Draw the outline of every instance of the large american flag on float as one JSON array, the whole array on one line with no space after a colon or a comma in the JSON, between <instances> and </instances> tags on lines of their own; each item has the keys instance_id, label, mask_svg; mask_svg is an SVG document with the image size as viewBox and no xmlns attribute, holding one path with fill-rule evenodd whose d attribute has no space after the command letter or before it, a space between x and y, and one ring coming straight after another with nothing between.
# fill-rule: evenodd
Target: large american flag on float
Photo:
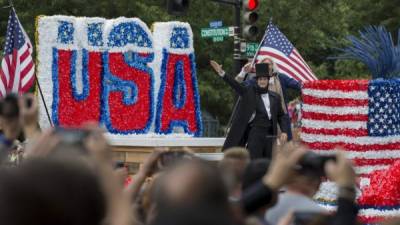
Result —
<instances>
[{"instance_id":1,"label":"large american flag on float","mask_svg":"<svg viewBox=\"0 0 400 225\"><path fill-rule=\"evenodd\" d=\"M301 137L303 142L307 144L312 150L321 154L333 154L335 147L343 147L346 151L348 157L354 161L356 172L361 175L367 175L376 170L385 169L395 161L400 159L400 80L324 80L304 84L303 94L302 119L302 132Z\"/></svg>"},{"instance_id":2,"label":"large american flag on float","mask_svg":"<svg viewBox=\"0 0 400 225\"><path fill-rule=\"evenodd\" d=\"M280 71L299 81L304 82L317 80L317 77L313 73L311 69L294 46L280 30L271 22L270 22L267 27L265 34L258 51L256 54L256 61L259 61L266 57L272 58L277 65Z\"/></svg>"},{"instance_id":3,"label":"large american flag on float","mask_svg":"<svg viewBox=\"0 0 400 225\"><path fill-rule=\"evenodd\" d=\"M1 63L0 74L0 97L4 97L6 94L11 92L16 93L22 93L27 92L34 82L34 77L35 67L32 56L33 48L32 50L32 45L26 33L20 23L14 9L12 7L10 14L7 27L6 39L3 58Z\"/></svg>"}]
</instances>

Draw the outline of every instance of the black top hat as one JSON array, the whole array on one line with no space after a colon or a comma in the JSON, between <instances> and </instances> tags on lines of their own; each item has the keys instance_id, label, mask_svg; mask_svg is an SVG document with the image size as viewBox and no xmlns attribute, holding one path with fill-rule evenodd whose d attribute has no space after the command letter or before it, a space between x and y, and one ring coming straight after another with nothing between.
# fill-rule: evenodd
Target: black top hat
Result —
<instances>
[{"instance_id":1,"label":"black top hat","mask_svg":"<svg viewBox=\"0 0 400 225\"><path fill-rule=\"evenodd\" d=\"M264 63L259 63L255 65L256 71L256 78L263 77L269 77L267 78L271 77L271 76L269 72L269 68L270 64Z\"/></svg>"}]
</instances>

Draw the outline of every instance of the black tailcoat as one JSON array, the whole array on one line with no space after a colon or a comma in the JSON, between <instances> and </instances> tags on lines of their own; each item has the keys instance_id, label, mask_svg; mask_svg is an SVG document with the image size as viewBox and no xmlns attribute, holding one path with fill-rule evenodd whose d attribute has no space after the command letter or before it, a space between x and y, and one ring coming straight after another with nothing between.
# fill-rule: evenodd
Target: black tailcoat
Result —
<instances>
[{"instance_id":1,"label":"black tailcoat","mask_svg":"<svg viewBox=\"0 0 400 225\"><path fill-rule=\"evenodd\" d=\"M246 86L242 85L232 78L226 74L222 79L228 84L240 95L240 99L238 103L237 110L235 110L232 119L232 124L230 128L226 139L224 144L223 149L224 150L228 148L243 145L242 140L248 127L251 116L255 113L257 102L257 95L259 95L256 91L256 87L252 85ZM282 132L287 133L288 123L287 125L288 119L281 106L281 99L278 94L270 91L268 92L269 96L271 116L273 131L272 135L277 135L277 125L279 124Z\"/></svg>"}]
</instances>

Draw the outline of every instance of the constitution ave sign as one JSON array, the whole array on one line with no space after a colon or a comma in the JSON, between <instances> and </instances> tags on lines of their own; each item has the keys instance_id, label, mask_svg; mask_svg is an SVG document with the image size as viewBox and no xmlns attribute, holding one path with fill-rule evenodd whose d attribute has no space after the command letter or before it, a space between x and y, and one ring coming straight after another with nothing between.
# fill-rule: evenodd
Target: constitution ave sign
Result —
<instances>
[{"instance_id":1,"label":"constitution ave sign","mask_svg":"<svg viewBox=\"0 0 400 225\"><path fill-rule=\"evenodd\" d=\"M202 28L201 31L201 37L204 38L213 38L214 43L215 42L219 41L223 41L223 37L233 36L234 32L234 28L232 27L222 27L220 28Z\"/></svg>"}]
</instances>

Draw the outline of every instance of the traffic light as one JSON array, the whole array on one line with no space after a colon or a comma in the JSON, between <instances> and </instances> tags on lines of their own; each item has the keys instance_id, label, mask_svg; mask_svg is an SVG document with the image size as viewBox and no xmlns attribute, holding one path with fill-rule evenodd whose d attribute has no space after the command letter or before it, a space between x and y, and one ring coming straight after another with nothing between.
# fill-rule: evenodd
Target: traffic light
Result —
<instances>
[{"instance_id":1,"label":"traffic light","mask_svg":"<svg viewBox=\"0 0 400 225\"><path fill-rule=\"evenodd\" d=\"M244 12L243 13L243 17L244 23L242 33L245 38L254 39L255 39L259 31L258 27L255 25L258 20L258 13L256 12L258 8L259 4L259 0L244 0L243 3Z\"/></svg>"},{"instance_id":2,"label":"traffic light","mask_svg":"<svg viewBox=\"0 0 400 225\"><path fill-rule=\"evenodd\" d=\"M189 6L189 0L167 0L167 9L169 14L176 15L181 15L185 13Z\"/></svg>"}]
</instances>

